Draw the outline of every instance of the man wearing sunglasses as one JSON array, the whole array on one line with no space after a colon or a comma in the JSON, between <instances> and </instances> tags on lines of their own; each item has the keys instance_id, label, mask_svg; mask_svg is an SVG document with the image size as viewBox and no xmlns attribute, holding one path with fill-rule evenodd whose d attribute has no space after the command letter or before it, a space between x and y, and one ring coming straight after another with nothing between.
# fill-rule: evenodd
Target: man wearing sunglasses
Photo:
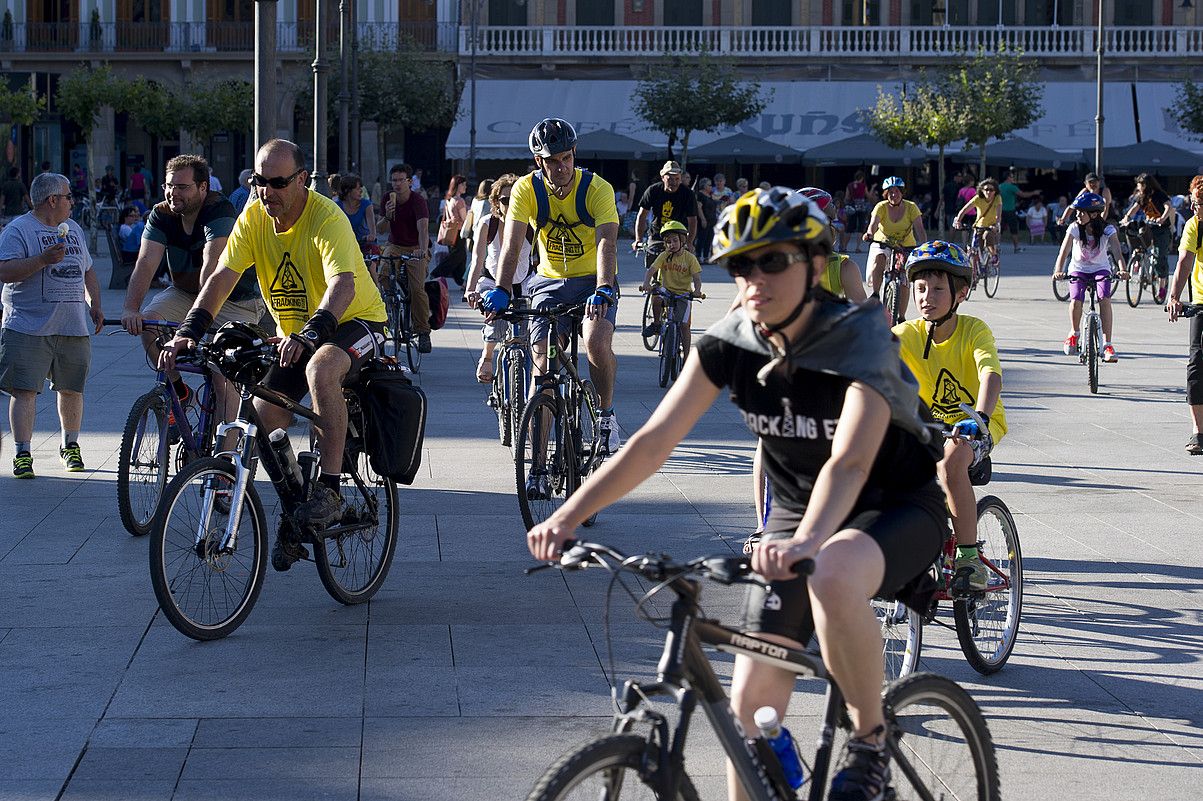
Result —
<instances>
[{"instance_id":1,"label":"man wearing sunglasses","mask_svg":"<svg viewBox=\"0 0 1203 801\"><path fill-rule=\"evenodd\" d=\"M1191 181L1188 195L1193 213L1186 224L1180 241L1178 262L1172 279L1166 308L1171 322L1176 321L1182 310L1182 293L1189 281L1189 300L1194 304L1203 303L1203 175L1197 175ZM1203 334L1203 314L1190 318L1189 355L1187 369L1187 398L1192 418L1192 432L1184 448L1190 455L1203 455L1203 444L1200 440L1203 429L1203 350L1200 345Z\"/></svg>"},{"instance_id":2,"label":"man wearing sunglasses","mask_svg":"<svg viewBox=\"0 0 1203 801\"><path fill-rule=\"evenodd\" d=\"M163 368L172 368L176 354L204 336L216 313L246 271L253 266L280 338L278 359L261 384L298 401L308 393L312 397L320 455L320 485L297 513L315 528L323 528L341 516L343 504L339 489L347 420L342 386L356 375L363 363L377 354L384 339L386 314L383 302L367 270L349 219L333 201L305 187L309 177L297 144L276 138L258 149L252 180L257 197L249 202L235 224L217 268L205 282L197 300L161 359ZM288 427L292 413L257 399L256 408L268 430ZM294 561L301 556L290 545L277 541L276 549Z\"/></svg>"}]
</instances>

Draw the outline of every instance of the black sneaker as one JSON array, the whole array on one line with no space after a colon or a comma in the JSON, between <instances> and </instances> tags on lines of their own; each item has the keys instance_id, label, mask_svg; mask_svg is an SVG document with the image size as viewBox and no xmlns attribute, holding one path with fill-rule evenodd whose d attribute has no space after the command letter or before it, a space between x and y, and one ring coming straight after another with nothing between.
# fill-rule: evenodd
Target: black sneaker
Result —
<instances>
[{"instance_id":1,"label":"black sneaker","mask_svg":"<svg viewBox=\"0 0 1203 801\"><path fill-rule=\"evenodd\" d=\"M303 544L294 542L281 535L278 535L273 546L271 557L271 563L274 569L279 572L288 571L295 562L309 559L309 553Z\"/></svg>"},{"instance_id":2,"label":"black sneaker","mask_svg":"<svg viewBox=\"0 0 1203 801\"><path fill-rule=\"evenodd\" d=\"M866 742L860 739L849 740L845 762L833 779L828 801L886 801L895 797L890 785L891 775L889 764L889 755L884 746ZM879 734L884 730L879 726L870 736Z\"/></svg>"},{"instance_id":3,"label":"black sneaker","mask_svg":"<svg viewBox=\"0 0 1203 801\"><path fill-rule=\"evenodd\" d=\"M430 334L428 333L417 333L417 349L419 353L426 354L431 353L432 349Z\"/></svg>"},{"instance_id":4,"label":"black sneaker","mask_svg":"<svg viewBox=\"0 0 1203 801\"><path fill-rule=\"evenodd\" d=\"M319 482L313 489L310 499L299 505L296 510L295 516L298 521L315 529L324 529L341 518L345 504L340 494L324 484Z\"/></svg>"}]
</instances>

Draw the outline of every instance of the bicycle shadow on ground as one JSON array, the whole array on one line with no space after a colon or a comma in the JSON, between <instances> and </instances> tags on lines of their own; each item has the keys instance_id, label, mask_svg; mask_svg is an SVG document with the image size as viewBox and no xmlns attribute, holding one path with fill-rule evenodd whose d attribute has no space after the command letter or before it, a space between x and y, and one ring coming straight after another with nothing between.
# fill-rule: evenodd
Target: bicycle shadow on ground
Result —
<instances>
[{"instance_id":1,"label":"bicycle shadow on ground","mask_svg":"<svg viewBox=\"0 0 1203 801\"><path fill-rule=\"evenodd\" d=\"M1000 483L1005 484L1018 484L1041 485L1082 489L1117 490L1148 490L1143 486L1087 481L1078 478L1050 475L1040 475L1029 473L1011 473L995 470L992 475L989 486ZM1043 465L1039 467L1056 467Z\"/></svg>"}]
</instances>

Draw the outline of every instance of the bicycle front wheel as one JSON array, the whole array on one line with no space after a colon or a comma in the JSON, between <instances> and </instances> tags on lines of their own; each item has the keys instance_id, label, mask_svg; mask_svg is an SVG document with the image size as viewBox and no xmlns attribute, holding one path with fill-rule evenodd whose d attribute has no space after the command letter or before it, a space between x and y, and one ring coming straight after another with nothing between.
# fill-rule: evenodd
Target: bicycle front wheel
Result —
<instances>
[{"instance_id":1,"label":"bicycle front wheel","mask_svg":"<svg viewBox=\"0 0 1203 801\"><path fill-rule=\"evenodd\" d=\"M644 736L633 734L619 734L601 738L564 755L545 772L527 797L527 801L560 801L570 799L593 801L604 798L608 801L640 801L663 798L649 784L656 765L657 753ZM683 773L675 801L697 801L698 793L688 775Z\"/></svg>"},{"instance_id":2,"label":"bicycle front wheel","mask_svg":"<svg viewBox=\"0 0 1203 801\"><path fill-rule=\"evenodd\" d=\"M150 573L155 595L166 618L181 633L196 640L212 640L227 636L243 623L261 592L267 559L266 521L263 509L253 485L248 484L242 504L239 525L232 542L223 547L235 483L235 467L223 458L207 457L194 462L169 482L151 532Z\"/></svg>"},{"instance_id":3,"label":"bicycle front wheel","mask_svg":"<svg viewBox=\"0 0 1203 801\"><path fill-rule=\"evenodd\" d=\"M578 469L570 491L575 492L589 475L599 467L602 461L598 419L601 409L599 395L590 379L584 379L577 397L577 421L579 428L579 437L574 438L573 452L577 459ZM597 520L596 512L581 524L587 527L592 526Z\"/></svg>"},{"instance_id":4,"label":"bicycle front wheel","mask_svg":"<svg viewBox=\"0 0 1203 801\"><path fill-rule=\"evenodd\" d=\"M1059 281L1054 278L1052 281L1052 288L1054 297L1059 301L1064 302L1068 301L1070 296L1070 289L1068 281Z\"/></svg>"},{"instance_id":5,"label":"bicycle front wheel","mask_svg":"<svg viewBox=\"0 0 1203 801\"><path fill-rule=\"evenodd\" d=\"M345 506L342 518L337 527L351 527L355 529L315 544L314 559L321 582L329 594L340 603L350 605L363 603L373 597L382 585L389 571L394 556L398 534L398 519L396 487L393 481L375 474L370 465L368 455L348 440L340 489Z\"/></svg>"},{"instance_id":6,"label":"bicycle front wheel","mask_svg":"<svg viewBox=\"0 0 1203 801\"><path fill-rule=\"evenodd\" d=\"M418 350L417 335L414 331L412 320L412 308L409 301L402 302L401 315L406 355L406 360L411 370L415 374L419 372L422 358L422 353Z\"/></svg>"},{"instance_id":7,"label":"bicycle front wheel","mask_svg":"<svg viewBox=\"0 0 1203 801\"><path fill-rule=\"evenodd\" d=\"M665 388L673 379L673 367L676 357L676 333L674 325L664 325L660 338L659 368L658 375L659 387Z\"/></svg>"},{"instance_id":8,"label":"bicycle front wheel","mask_svg":"<svg viewBox=\"0 0 1203 801\"><path fill-rule=\"evenodd\" d=\"M990 298L996 297L999 285L1001 272L1001 266L999 262L993 259L988 259L986 265L983 281L985 294Z\"/></svg>"},{"instance_id":9,"label":"bicycle front wheel","mask_svg":"<svg viewBox=\"0 0 1203 801\"><path fill-rule=\"evenodd\" d=\"M499 438L502 446L509 447L512 441L512 430L510 408L511 399L508 392L510 363L506 349L501 349L497 353L494 363L494 375L490 390L489 404L494 410L497 416Z\"/></svg>"},{"instance_id":10,"label":"bicycle front wheel","mask_svg":"<svg viewBox=\"0 0 1203 801\"><path fill-rule=\"evenodd\" d=\"M575 487L577 466L571 440L567 435L562 401L556 396L540 393L531 399L526 408L518 433L515 463L518 500L523 521L528 530L546 519L562 505Z\"/></svg>"},{"instance_id":11,"label":"bicycle front wheel","mask_svg":"<svg viewBox=\"0 0 1203 801\"><path fill-rule=\"evenodd\" d=\"M118 508L122 524L131 535L142 536L148 534L168 480L171 459L169 442L166 437L167 427L167 403L161 391L156 388L139 397L133 404L124 429L120 446L117 480L117 492Z\"/></svg>"},{"instance_id":12,"label":"bicycle front wheel","mask_svg":"<svg viewBox=\"0 0 1203 801\"><path fill-rule=\"evenodd\" d=\"M1003 667L1012 652L1020 626L1023 590L1022 557L1018 535L1014 520L1005 504L996 496L987 496L979 500L977 508L977 530L981 555L987 566L988 580L987 590L954 602L954 621L962 651L971 666L984 675L993 674Z\"/></svg>"},{"instance_id":13,"label":"bicycle front wheel","mask_svg":"<svg viewBox=\"0 0 1203 801\"><path fill-rule=\"evenodd\" d=\"M884 698L887 722L887 744L894 761L894 788L898 801L912 801L920 798L975 799L979 801L996 801L1001 798L996 753L984 716L970 696L953 681L930 673L915 673L889 686Z\"/></svg>"},{"instance_id":14,"label":"bicycle front wheel","mask_svg":"<svg viewBox=\"0 0 1203 801\"><path fill-rule=\"evenodd\" d=\"M1091 394L1098 394L1098 375L1100 355L1100 348L1097 318L1092 312L1087 318L1083 326L1084 348L1084 357L1088 370L1088 384Z\"/></svg>"},{"instance_id":15,"label":"bicycle front wheel","mask_svg":"<svg viewBox=\"0 0 1203 801\"><path fill-rule=\"evenodd\" d=\"M883 642L883 660L885 680L891 682L915 672L920 659L922 643L922 618L899 601L890 601L875 599L870 602L880 623Z\"/></svg>"},{"instance_id":16,"label":"bicycle front wheel","mask_svg":"<svg viewBox=\"0 0 1203 801\"><path fill-rule=\"evenodd\" d=\"M527 387L526 378L526 365L527 357L525 349L517 345L507 348L508 374L509 384L507 392L508 396L506 406L509 417L510 441L504 444L510 445L512 453L517 454L517 440L522 421L526 398Z\"/></svg>"},{"instance_id":17,"label":"bicycle front wheel","mask_svg":"<svg viewBox=\"0 0 1203 801\"><path fill-rule=\"evenodd\" d=\"M902 322L902 316L900 310L900 293L901 289L899 280L891 279L886 284L883 290L883 303L888 313L892 326Z\"/></svg>"},{"instance_id":18,"label":"bicycle front wheel","mask_svg":"<svg viewBox=\"0 0 1203 801\"><path fill-rule=\"evenodd\" d=\"M1130 257L1130 265L1135 265L1125 282L1127 301L1130 307L1135 308L1139 305L1146 280L1143 262L1143 252L1138 249L1133 251Z\"/></svg>"},{"instance_id":19,"label":"bicycle front wheel","mask_svg":"<svg viewBox=\"0 0 1203 801\"><path fill-rule=\"evenodd\" d=\"M653 327L656 323L654 314L653 297L653 293L649 293L645 296L645 300L641 325L641 335L644 346L647 351L654 351L658 348L660 332L658 327ZM650 336L646 333L650 330L653 332Z\"/></svg>"}]
</instances>

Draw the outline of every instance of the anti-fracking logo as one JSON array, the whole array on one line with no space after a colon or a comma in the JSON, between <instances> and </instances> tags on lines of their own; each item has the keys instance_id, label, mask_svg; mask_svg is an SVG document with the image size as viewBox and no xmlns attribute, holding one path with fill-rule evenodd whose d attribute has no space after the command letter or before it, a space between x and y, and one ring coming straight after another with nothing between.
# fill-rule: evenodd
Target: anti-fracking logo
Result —
<instances>
[{"instance_id":1,"label":"anti-fracking logo","mask_svg":"<svg viewBox=\"0 0 1203 801\"><path fill-rule=\"evenodd\" d=\"M308 297L304 281L289 252L285 252L277 268L275 277L270 287L269 292L272 310L281 322L287 319L304 321L308 319Z\"/></svg>"},{"instance_id":2,"label":"anti-fracking logo","mask_svg":"<svg viewBox=\"0 0 1203 801\"><path fill-rule=\"evenodd\" d=\"M545 248L549 259L552 263L572 261L583 256L585 248L581 239L573 230L573 226L562 215L551 221L545 229Z\"/></svg>"},{"instance_id":3,"label":"anti-fracking logo","mask_svg":"<svg viewBox=\"0 0 1203 801\"><path fill-rule=\"evenodd\" d=\"M960 418L962 414L958 405L963 402L973 406L976 402L971 393L946 369L942 369L937 377L931 401L931 408L934 416L941 419Z\"/></svg>"}]
</instances>

